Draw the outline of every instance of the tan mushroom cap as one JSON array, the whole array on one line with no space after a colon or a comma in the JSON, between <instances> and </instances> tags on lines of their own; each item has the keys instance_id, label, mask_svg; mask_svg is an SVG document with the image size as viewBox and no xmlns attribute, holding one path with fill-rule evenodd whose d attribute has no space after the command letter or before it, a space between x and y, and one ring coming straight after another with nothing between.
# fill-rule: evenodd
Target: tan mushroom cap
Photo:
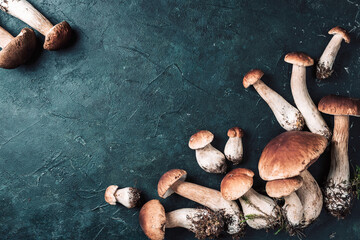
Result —
<instances>
[{"instance_id":1,"label":"tan mushroom cap","mask_svg":"<svg viewBox=\"0 0 360 240\"><path fill-rule=\"evenodd\" d=\"M305 67L310 66L311 66L314 64L314 60L311 57L304 53L300 52L291 52L293 53L289 53L285 56L284 61L288 63L296 65Z\"/></svg>"},{"instance_id":2,"label":"tan mushroom cap","mask_svg":"<svg viewBox=\"0 0 360 240\"><path fill-rule=\"evenodd\" d=\"M253 179L254 173L250 170L243 168L238 168L229 172L223 179L221 183L221 193L223 198L227 200L235 200L241 197L252 187L253 183Z\"/></svg>"},{"instance_id":3,"label":"tan mushroom cap","mask_svg":"<svg viewBox=\"0 0 360 240\"><path fill-rule=\"evenodd\" d=\"M263 151L258 164L259 174L262 179L268 181L293 177L298 175L318 159L318 158L324 151L327 145L327 139L320 135L303 131L289 131L291 132L286 132L279 135L270 141L266 146Z\"/></svg>"},{"instance_id":4,"label":"tan mushroom cap","mask_svg":"<svg viewBox=\"0 0 360 240\"><path fill-rule=\"evenodd\" d=\"M11 42L0 51L0 67L7 69L12 69L17 67L25 63L32 55L36 47L36 38L35 34L33 30L28 28L23 28L18 36L14 38Z\"/></svg>"},{"instance_id":5,"label":"tan mushroom cap","mask_svg":"<svg viewBox=\"0 0 360 240\"><path fill-rule=\"evenodd\" d=\"M192 135L190 139L188 144L189 148L190 148L194 150L204 148L204 147L212 142L214 138L214 136L210 131L204 130L202 130Z\"/></svg>"},{"instance_id":6,"label":"tan mushroom cap","mask_svg":"<svg viewBox=\"0 0 360 240\"><path fill-rule=\"evenodd\" d=\"M346 43L350 43L350 37L347 31L344 29L338 26L335 27L330 30L329 30L328 34L332 34L333 35L337 34L341 35L344 40Z\"/></svg>"},{"instance_id":7,"label":"tan mushroom cap","mask_svg":"<svg viewBox=\"0 0 360 240\"><path fill-rule=\"evenodd\" d=\"M360 99L356 99L342 96L333 95L329 95L324 97L319 101L318 108L321 112L332 115L347 115L360 117Z\"/></svg>"},{"instance_id":8,"label":"tan mushroom cap","mask_svg":"<svg viewBox=\"0 0 360 240\"><path fill-rule=\"evenodd\" d=\"M159 180L157 188L158 194L161 198L166 198L172 194L173 192L171 188L171 186L177 182L178 181L183 181L186 179L187 173L185 170L179 169L174 169L170 170L161 176L160 180Z\"/></svg>"},{"instance_id":9,"label":"tan mushroom cap","mask_svg":"<svg viewBox=\"0 0 360 240\"><path fill-rule=\"evenodd\" d=\"M159 200L151 200L144 204L140 211L139 215L139 219L140 225L146 236L152 240L160 240L164 239L165 235L165 229L166 219L165 210Z\"/></svg>"},{"instance_id":10,"label":"tan mushroom cap","mask_svg":"<svg viewBox=\"0 0 360 240\"><path fill-rule=\"evenodd\" d=\"M105 194L105 201L111 205L116 205L117 200L116 200L115 196L116 190L117 192L118 186L116 185L111 185L106 189Z\"/></svg>"},{"instance_id":11,"label":"tan mushroom cap","mask_svg":"<svg viewBox=\"0 0 360 240\"><path fill-rule=\"evenodd\" d=\"M242 138L244 136L244 132L243 129L242 129L238 127L234 127L230 129L229 129L227 133L227 136L230 138L239 137L237 138Z\"/></svg>"},{"instance_id":12,"label":"tan mushroom cap","mask_svg":"<svg viewBox=\"0 0 360 240\"><path fill-rule=\"evenodd\" d=\"M303 184L303 180L301 176L296 176L296 177L285 179L269 181L266 185L266 190L267 194L271 197L277 198L281 198L289 195L299 189Z\"/></svg>"},{"instance_id":13,"label":"tan mushroom cap","mask_svg":"<svg viewBox=\"0 0 360 240\"><path fill-rule=\"evenodd\" d=\"M50 30L47 34L45 38L45 42L44 43L43 48L47 50L58 50L64 47L66 47L71 40L73 33L71 28L69 24L65 21L64 21L51 28Z\"/></svg>"},{"instance_id":14,"label":"tan mushroom cap","mask_svg":"<svg viewBox=\"0 0 360 240\"><path fill-rule=\"evenodd\" d=\"M246 74L243 79L243 85L246 89L247 88L251 85L252 85L262 78L264 74L261 70L257 69L253 69Z\"/></svg>"}]
</instances>

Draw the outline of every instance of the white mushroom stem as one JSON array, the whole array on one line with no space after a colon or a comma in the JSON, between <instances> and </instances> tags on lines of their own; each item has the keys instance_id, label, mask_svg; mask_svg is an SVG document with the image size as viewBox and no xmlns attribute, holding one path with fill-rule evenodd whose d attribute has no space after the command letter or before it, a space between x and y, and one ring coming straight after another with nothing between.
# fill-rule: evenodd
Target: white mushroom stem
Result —
<instances>
[{"instance_id":1,"label":"white mushroom stem","mask_svg":"<svg viewBox=\"0 0 360 240\"><path fill-rule=\"evenodd\" d=\"M331 73L333 65L338 52L341 46L342 40L343 42L343 37L339 34L335 34L330 41L321 56L317 65L317 71L321 71L320 67L321 68Z\"/></svg>"},{"instance_id":2,"label":"white mushroom stem","mask_svg":"<svg viewBox=\"0 0 360 240\"><path fill-rule=\"evenodd\" d=\"M248 216L252 216L254 217L249 217L246 221L248 225L252 228L257 229L271 228L277 223L278 215L279 214L276 207L276 203L270 198L258 193L250 187L250 190L247 192L239 199L245 218Z\"/></svg>"},{"instance_id":3,"label":"white mushroom stem","mask_svg":"<svg viewBox=\"0 0 360 240\"><path fill-rule=\"evenodd\" d=\"M0 26L0 46L1 48L5 48L14 38L10 33Z\"/></svg>"},{"instance_id":4,"label":"white mushroom stem","mask_svg":"<svg viewBox=\"0 0 360 240\"><path fill-rule=\"evenodd\" d=\"M128 208L132 208L136 206L140 197L140 193L139 190L136 189L131 187L125 187L127 188L117 189L114 195L116 199L116 201Z\"/></svg>"},{"instance_id":5,"label":"white mushroom stem","mask_svg":"<svg viewBox=\"0 0 360 240\"><path fill-rule=\"evenodd\" d=\"M204 147L205 148L197 149L196 150L196 158L198 163L201 168L207 172L212 173L225 173L227 167L225 158L224 154L215 148L210 144L209 144Z\"/></svg>"},{"instance_id":6,"label":"white mushroom stem","mask_svg":"<svg viewBox=\"0 0 360 240\"><path fill-rule=\"evenodd\" d=\"M166 213L166 223L165 227L168 228L175 228L180 227L185 228L191 231L194 231L194 221L198 221L202 218L200 217L208 214L208 211L204 209L187 208L183 208L181 209L176 210Z\"/></svg>"},{"instance_id":7,"label":"white mushroom stem","mask_svg":"<svg viewBox=\"0 0 360 240\"><path fill-rule=\"evenodd\" d=\"M25 0L0 0L0 9L9 14L21 20L30 26L38 31L43 35L45 36L50 30L53 26L50 21L46 19L43 15L28 2Z\"/></svg>"},{"instance_id":8,"label":"white mushroom stem","mask_svg":"<svg viewBox=\"0 0 360 240\"><path fill-rule=\"evenodd\" d=\"M281 96L266 85L262 80L258 80L257 82L253 84L254 87L259 94L263 99L269 106L273 112L276 118L279 123L284 129L288 131L297 130L302 130L304 126L304 119L302 115L299 110L294 107L290 104Z\"/></svg>"},{"instance_id":9,"label":"white mushroom stem","mask_svg":"<svg viewBox=\"0 0 360 240\"><path fill-rule=\"evenodd\" d=\"M295 227L300 225L303 218L303 207L298 195L294 192L288 196L284 197L285 203L283 207L286 216L288 221L290 224L291 225Z\"/></svg>"},{"instance_id":10,"label":"white mushroom stem","mask_svg":"<svg viewBox=\"0 0 360 240\"><path fill-rule=\"evenodd\" d=\"M235 234L241 231L243 227L241 223L241 218L242 214L240 209L236 202L234 201L225 200L222 196L220 191L215 190L195 184L187 182L179 181L173 184L171 188L174 192L183 197L191 200L209 208L214 211L221 211L225 214L225 218L229 219L227 227L228 234Z\"/></svg>"},{"instance_id":11,"label":"white mushroom stem","mask_svg":"<svg viewBox=\"0 0 360 240\"><path fill-rule=\"evenodd\" d=\"M224 149L224 153L227 159L235 164L239 164L242 161L243 157L243 147L242 138L240 137L230 137L227 142Z\"/></svg>"},{"instance_id":12,"label":"white mushroom stem","mask_svg":"<svg viewBox=\"0 0 360 240\"><path fill-rule=\"evenodd\" d=\"M331 132L320 113L309 95L306 83L306 67L300 66L293 64L291 79L291 87L292 93L295 103L297 107L300 111L305 119L306 124L311 132L324 136L329 140L331 136Z\"/></svg>"}]
</instances>

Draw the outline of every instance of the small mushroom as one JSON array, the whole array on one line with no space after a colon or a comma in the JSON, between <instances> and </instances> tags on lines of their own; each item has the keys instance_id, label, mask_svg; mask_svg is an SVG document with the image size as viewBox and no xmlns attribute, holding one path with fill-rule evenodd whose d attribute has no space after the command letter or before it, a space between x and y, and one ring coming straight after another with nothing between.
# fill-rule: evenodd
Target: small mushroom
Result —
<instances>
[{"instance_id":1,"label":"small mushroom","mask_svg":"<svg viewBox=\"0 0 360 240\"><path fill-rule=\"evenodd\" d=\"M325 136L329 140L331 136L331 132L323 118L313 102L308 92L306 82L306 66L312 66L314 63L313 59L307 55L303 53L294 52L286 55L284 60L288 63L293 64L292 70L291 81L291 89L294 100L297 107L302 114L304 118L307 125L311 132Z\"/></svg>"},{"instance_id":2,"label":"small mushroom","mask_svg":"<svg viewBox=\"0 0 360 240\"><path fill-rule=\"evenodd\" d=\"M216 212L223 212L227 229L226 231L230 234L235 234L240 233L244 230L245 224L243 221L243 216L241 211L238 205L233 201L226 200L222 197L221 192L205 187L196 184L190 183L185 181L187 174L186 170L178 169L173 169L163 174L158 183L158 194L160 197L165 199L175 192L179 195L185 198L189 199L202 205L207 207Z\"/></svg>"},{"instance_id":3,"label":"small mushroom","mask_svg":"<svg viewBox=\"0 0 360 240\"><path fill-rule=\"evenodd\" d=\"M212 146L211 143L214 139L214 135L209 131L205 130L201 130L193 135L191 137L188 144L190 149L196 150L196 158L198 163L201 168L207 172L212 173L225 173L227 168L226 162L224 154Z\"/></svg>"},{"instance_id":4,"label":"small mushroom","mask_svg":"<svg viewBox=\"0 0 360 240\"><path fill-rule=\"evenodd\" d=\"M45 36L44 49L49 50L57 50L64 47L68 44L71 39L72 35L72 30L69 24L65 21L62 22L54 26L51 22L47 19L26 0L0 0L0 9L5 12L21 20L30 26L38 31Z\"/></svg>"},{"instance_id":5,"label":"small mushroom","mask_svg":"<svg viewBox=\"0 0 360 240\"><path fill-rule=\"evenodd\" d=\"M328 211L334 216L340 218L344 218L349 213L353 197L350 180L350 171L348 153L349 129L349 116L353 116L360 117L360 100L341 96L330 95L321 99L319 103L318 108L321 112L332 115L334 115L334 131L331 143L331 160L330 169L325 187L325 205Z\"/></svg>"},{"instance_id":6,"label":"small mushroom","mask_svg":"<svg viewBox=\"0 0 360 240\"><path fill-rule=\"evenodd\" d=\"M17 67L25 63L32 55L36 47L36 37L34 32L32 29L26 28L22 29L20 33L15 38L11 34L1 27L0 28L0 46L2 49L0 52L0 67L7 69L12 69Z\"/></svg>"},{"instance_id":7,"label":"small mushroom","mask_svg":"<svg viewBox=\"0 0 360 240\"><path fill-rule=\"evenodd\" d=\"M215 213L210 210L206 209L184 208L165 213L165 210L159 200L150 200L140 209L139 219L140 225L146 235L152 240L161 240L165 238L165 228L175 228L179 227L187 229L195 233L198 239L203 239L207 237L216 237L223 231L224 223L220 215Z\"/></svg>"},{"instance_id":8,"label":"small mushroom","mask_svg":"<svg viewBox=\"0 0 360 240\"><path fill-rule=\"evenodd\" d=\"M228 130L227 134L229 138L225 146L224 153L227 159L232 162L235 165L239 164L242 161L243 157L243 148L242 137L244 136L244 132L241 128L237 127L235 127Z\"/></svg>"},{"instance_id":9,"label":"small mushroom","mask_svg":"<svg viewBox=\"0 0 360 240\"><path fill-rule=\"evenodd\" d=\"M319 79L325 79L331 76L333 72L333 65L336 57L341 45L341 43L343 40L347 43L350 43L350 37L348 33L345 29L342 28L337 26L337 27L332 28L328 33L333 35L332 39L331 39L320 58L317 65L316 77Z\"/></svg>"},{"instance_id":10,"label":"small mushroom","mask_svg":"<svg viewBox=\"0 0 360 240\"><path fill-rule=\"evenodd\" d=\"M249 226L255 229L266 229L274 227L278 222L279 218L279 214L276 203L272 199L268 197L258 193L253 189L252 189L254 173L250 170L242 168L238 168L233 170L226 175L223 179L221 183L221 193L224 199L229 200L239 200L247 223Z\"/></svg>"},{"instance_id":11,"label":"small mushroom","mask_svg":"<svg viewBox=\"0 0 360 240\"><path fill-rule=\"evenodd\" d=\"M141 191L135 188L129 187L127 187L120 189L115 185L111 185L106 189L105 194L105 201L111 205L116 205L117 202L128 208L133 208L137 206L139 204L140 196Z\"/></svg>"},{"instance_id":12,"label":"small mushroom","mask_svg":"<svg viewBox=\"0 0 360 240\"><path fill-rule=\"evenodd\" d=\"M276 118L279 123L284 129L288 131L297 130L302 130L305 124L304 119L300 111L287 102L284 98L267 86L261 79L264 74L261 70L255 69L246 74L243 80L243 84L245 88L248 88L251 84L263 99L269 106L273 112Z\"/></svg>"}]
</instances>

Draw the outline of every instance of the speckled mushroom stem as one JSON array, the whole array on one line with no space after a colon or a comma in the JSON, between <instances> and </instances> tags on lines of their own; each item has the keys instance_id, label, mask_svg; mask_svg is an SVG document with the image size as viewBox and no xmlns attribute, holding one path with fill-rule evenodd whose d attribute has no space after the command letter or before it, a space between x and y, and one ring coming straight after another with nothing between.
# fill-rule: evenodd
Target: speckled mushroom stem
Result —
<instances>
[{"instance_id":1,"label":"speckled mushroom stem","mask_svg":"<svg viewBox=\"0 0 360 240\"><path fill-rule=\"evenodd\" d=\"M14 38L10 33L0 26L0 46L1 48L5 48Z\"/></svg>"},{"instance_id":2,"label":"speckled mushroom stem","mask_svg":"<svg viewBox=\"0 0 360 240\"><path fill-rule=\"evenodd\" d=\"M209 144L204 147L205 148L197 149L195 150L196 154L196 158L198 163L201 168L207 172L212 173L225 173L227 168L226 162L224 154L210 144Z\"/></svg>"},{"instance_id":3,"label":"speckled mushroom stem","mask_svg":"<svg viewBox=\"0 0 360 240\"><path fill-rule=\"evenodd\" d=\"M284 212L287 219L289 223L292 227L299 227L303 218L303 213L304 213L302 204L298 196L295 192L294 192L287 196L284 197L285 203L283 207Z\"/></svg>"},{"instance_id":4,"label":"speckled mushroom stem","mask_svg":"<svg viewBox=\"0 0 360 240\"><path fill-rule=\"evenodd\" d=\"M166 228L175 228L180 227L185 228L191 231L194 231L194 220L198 220L203 216L207 215L208 211L204 209L187 208L184 208L176 210L166 213Z\"/></svg>"},{"instance_id":5,"label":"speckled mushroom stem","mask_svg":"<svg viewBox=\"0 0 360 240\"><path fill-rule=\"evenodd\" d=\"M297 107L305 118L306 125L307 125L311 132L325 136L329 140L331 136L331 132L323 118L309 95L306 83L306 67L300 66L293 64L291 78L291 87L292 93L295 103Z\"/></svg>"},{"instance_id":6,"label":"speckled mushroom stem","mask_svg":"<svg viewBox=\"0 0 360 240\"><path fill-rule=\"evenodd\" d=\"M341 46L341 42L343 41L343 37L340 35L334 35L328 44L320 58L318 63L317 66L317 71L316 75L318 79L324 79L328 77L332 74L333 70L332 69L335 59L339 50Z\"/></svg>"}]
</instances>

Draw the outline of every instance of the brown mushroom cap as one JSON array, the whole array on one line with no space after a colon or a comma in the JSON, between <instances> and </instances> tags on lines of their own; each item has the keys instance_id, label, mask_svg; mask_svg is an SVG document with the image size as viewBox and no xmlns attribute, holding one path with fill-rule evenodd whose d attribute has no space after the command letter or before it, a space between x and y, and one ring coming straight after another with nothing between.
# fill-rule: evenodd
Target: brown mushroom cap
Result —
<instances>
[{"instance_id":1,"label":"brown mushroom cap","mask_svg":"<svg viewBox=\"0 0 360 240\"><path fill-rule=\"evenodd\" d=\"M166 219L165 210L161 203L157 200L151 200L144 204L140 211L139 215L139 219L140 225L142 229L146 235L148 237L152 240L160 240L164 239L165 235L165 229Z\"/></svg>"},{"instance_id":2,"label":"brown mushroom cap","mask_svg":"<svg viewBox=\"0 0 360 240\"><path fill-rule=\"evenodd\" d=\"M65 21L64 21L51 28L50 30L47 34L45 38L45 42L44 43L43 48L47 50L58 50L62 48L67 46L70 41L72 37L72 30L69 24Z\"/></svg>"},{"instance_id":3,"label":"brown mushroom cap","mask_svg":"<svg viewBox=\"0 0 360 240\"><path fill-rule=\"evenodd\" d=\"M12 69L17 67L25 63L32 55L36 47L36 38L35 34L33 30L28 28L21 29L21 31L17 37L16 37L7 45L0 51L0 67L7 69Z\"/></svg>"},{"instance_id":4,"label":"brown mushroom cap","mask_svg":"<svg viewBox=\"0 0 360 240\"><path fill-rule=\"evenodd\" d=\"M328 34L332 34L333 35L338 34L342 36L342 37L346 43L350 43L350 37L347 31L344 29L338 26L335 27L330 30L329 30Z\"/></svg>"},{"instance_id":5,"label":"brown mushroom cap","mask_svg":"<svg viewBox=\"0 0 360 240\"><path fill-rule=\"evenodd\" d=\"M303 182L303 180L301 176L296 176L296 177L285 179L269 181L266 185L266 190L267 194L271 197L277 198L281 198L289 195L297 190L302 186Z\"/></svg>"},{"instance_id":6,"label":"brown mushroom cap","mask_svg":"<svg viewBox=\"0 0 360 240\"><path fill-rule=\"evenodd\" d=\"M252 85L262 78L264 74L261 70L257 69L253 69L246 74L243 79L243 85L246 89L247 88L251 85Z\"/></svg>"},{"instance_id":7,"label":"brown mushroom cap","mask_svg":"<svg viewBox=\"0 0 360 240\"><path fill-rule=\"evenodd\" d=\"M229 129L227 133L227 136L230 138L239 137L237 138L242 138L244 136L244 132L243 129L242 129L238 127L234 127L230 129Z\"/></svg>"},{"instance_id":8,"label":"brown mushroom cap","mask_svg":"<svg viewBox=\"0 0 360 240\"><path fill-rule=\"evenodd\" d=\"M263 151L258 164L259 173L261 178L268 181L293 177L298 175L316 161L326 148L327 144L327 139L320 135L308 132L300 131L291 131L280 134L267 144Z\"/></svg>"},{"instance_id":9,"label":"brown mushroom cap","mask_svg":"<svg viewBox=\"0 0 360 240\"><path fill-rule=\"evenodd\" d=\"M324 97L319 101L318 108L321 112L332 115L347 115L360 117L360 99L356 99L342 96L333 95L329 95Z\"/></svg>"},{"instance_id":10,"label":"brown mushroom cap","mask_svg":"<svg viewBox=\"0 0 360 240\"><path fill-rule=\"evenodd\" d=\"M210 131L204 130L202 130L192 135L190 139L188 144L189 148L190 148L194 150L204 148L204 147L212 142L214 138L214 136Z\"/></svg>"},{"instance_id":11,"label":"brown mushroom cap","mask_svg":"<svg viewBox=\"0 0 360 240\"><path fill-rule=\"evenodd\" d=\"M170 170L164 174L163 174L158 183L157 189L158 193L158 195L162 198L166 198L172 194L173 192L171 188L171 186L177 182L178 181L183 181L186 179L187 173L185 170L179 169L173 169L171 170Z\"/></svg>"},{"instance_id":12,"label":"brown mushroom cap","mask_svg":"<svg viewBox=\"0 0 360 240\"><path fill-rule=\"evenodd\" d=\"M115 196L116 190L117 192L118 186L116 185L111 185L106 189L105 194L105 201L111 205L116 205L117 200L116 200Z\"/></svg>"},{"instance_id":13,"label":"brown mushroom cap","mask_svg":"<svg viewBox=\"0 0 360 240\"><path fill-rule=\"evenodd\" d=\"M238 168L229 172L223 179L221 183L221 193L224 199L229 200L235 200L239 198L245 194L252 187L253 183L253 179L254 173L250 170L243 168Z\"/></svg>"},{"instance_id":14,"label":"brown mushroom cap","mask_svg":"<svg viewBox=\"0 0 360 240\"><path fill-rule=\"evenodd\" d=\"M303 67L311 66L314 64L314 60L311 57L304 53L298 52L291 52L293 53L289 53L285 56L284 61L288 63L300 66L305 66Z\"/></svg>"}]
</instances>

